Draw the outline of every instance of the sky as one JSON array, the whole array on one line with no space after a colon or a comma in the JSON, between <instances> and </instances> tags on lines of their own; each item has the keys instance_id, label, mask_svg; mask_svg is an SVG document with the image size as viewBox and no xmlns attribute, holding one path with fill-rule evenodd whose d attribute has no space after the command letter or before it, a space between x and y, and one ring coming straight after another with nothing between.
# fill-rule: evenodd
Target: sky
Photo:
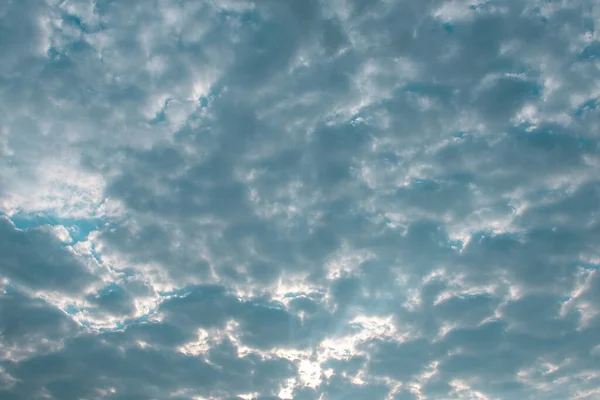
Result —
<instances>
[{"instance_id":1,"label":"sky","mask_svg":"<svg viewBox=\"0 0 600 400\"><path fill-rule=\"evenodd\" d=\"M600 399L600 2L593 0L2 0L0 6L0 398L6 400L379 400Z\"/></svg>"}]
</instances>

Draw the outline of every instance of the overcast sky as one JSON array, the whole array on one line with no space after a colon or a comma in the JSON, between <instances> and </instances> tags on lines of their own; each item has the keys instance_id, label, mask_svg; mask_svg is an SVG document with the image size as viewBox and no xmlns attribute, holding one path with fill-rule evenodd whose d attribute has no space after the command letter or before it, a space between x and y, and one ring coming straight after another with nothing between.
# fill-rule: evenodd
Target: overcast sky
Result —
<instances>
[{"instance_id":1,"label":"overcast sky","mask_svg":"<svg viewBox=\"0 0 600 400\"><path fill-rule=\"evenodd\" d=\"M595 0L0 0L0 397L4 400L218 400L387 400L600 399L600 3Z\"/></svg>"}]
</instances>

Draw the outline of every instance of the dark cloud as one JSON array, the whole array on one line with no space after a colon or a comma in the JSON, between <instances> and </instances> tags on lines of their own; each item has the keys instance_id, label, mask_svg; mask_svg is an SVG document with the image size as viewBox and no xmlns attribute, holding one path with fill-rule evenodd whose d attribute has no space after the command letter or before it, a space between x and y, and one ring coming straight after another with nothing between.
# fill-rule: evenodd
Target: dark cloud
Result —
<instances>
[{"instance_id":1,"label":"dark cloud","mask_svg":"<svg viewBox=\"0 0 600 400\"><path fill-rule=\"evenodd\" d=\"M58 239L46 231L34 230L21 231L17 229L5 218L0 217L0 273L3 278L8 279L10 283L34 290L45 290L76 293L84 290L97 280L92 271L87 265L76 257L62 245Z\"/></svg>"},{"instance_id":2,"label":"dark cloud","mask_svg":"<svg viewBox=\"0 0 600 400\"><path fill-rule=\"evenodd\" d=\"M78 326L63 313L51 305L39 299L31 298L13 289L5 288L5 292L0 295L0 314L1 318L0 335L2 339L2 347L3 357L20 359L30 351L48 351L57 346L64 337L72 335L79 331Z\"/></svg>"},{"instance_id":3,"label":"dark cloud","mask_svg":"<svg viewBox=\"0 0 600 400\"><path fill-rule=\"evenodd\" d=\"M44 355L40 355L19 363L5 362L4 369L14 377L36 376L36 384L17 383L11 390L23 397L39 396L44 390L54 397L73 399L88 396L102 396L103 392L118 398L157 397L167 397L184 388L196 395L207 395L211 393L226 393L237 390L273 390L279 381L295 372L289 361L240 358L230 352L220 353L217 347L210 356L210 363L197 357L185 355L166 348L144 348L122 342L123 334L86 335L68 341L62 350Z\"/></svg>"},{"instance_id":4,"label":"dark cloud","mask_svg":"<svg viewBox=\"0 0 600 400\"><path fill-rule=\"evenodd\" d=\"M291 310L287 310L281 303L263 301L259 298L246 300L242 300L227 292L224 287L216 286L203 286L194 288L188 295L164 301L159 308L160 312L165 314L166 320L172 324L191 331L199 327L204 329L217 328L223 329L228 322L235 321L239 323L238 331L239 339L243 344L254 348L267 349L276 347L287 348L301 348L319 343L327 333L333 329L335 321L333 315L329 314L313 301L305 299L312 308L297 306L302 299L291 302ZM300 318L298 312L306 313L305 318Z\"/></svg>"}]
</instances>

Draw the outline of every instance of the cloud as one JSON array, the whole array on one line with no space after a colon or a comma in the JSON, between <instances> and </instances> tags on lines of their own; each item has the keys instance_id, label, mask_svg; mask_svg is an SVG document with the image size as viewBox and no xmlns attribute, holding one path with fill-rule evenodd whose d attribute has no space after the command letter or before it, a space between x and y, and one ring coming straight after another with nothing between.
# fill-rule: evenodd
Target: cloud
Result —
<instances>
[{"instance_id":1,"label":"cloud","mask_svg":"<svg viewBox=\"0 0 600 400\"><path fill-rule=\"evenodd\" d=\"M3 278L8 280L10 284L21 286L33 291L54 291L74 294L85 290L98 279L86 263L76 258L74 254L61 245L60 241L50 233L38 230L29 230L23 231L16 228L5 218L0 218L0 236L2 240L0 247L0 270Z\"/></svg>"},{"instance_id":2,"label":"cloud","mask_svg":"<svg viewBox=\"0 0 600 400\"><path fill-rule=\"evenodd\" d=\"M0 51L5 55L0 70L0 395L8 399L365 399L582 399L597 396L600 320L598 145L598 8L589 2L493 1L238 0L192 1L154 0L147 3L77 0L12 0L0 5Z\"/></svg>"},{"instance_id":3,"label":"cloud","mask_svg":"<svg viewBox=\"0 0 600 400\"><path fill-rule=\"evenodd\" d=\"M59 347L61 340L65 337L76 334L79 330L77 325L59 310L47 303L39 299L32 298L9 287L5 287L0 298L0 312L2 316L2 325L1 330L3 359L23 360L40 351L50 351Z\"/></svg>"}]
</instances>

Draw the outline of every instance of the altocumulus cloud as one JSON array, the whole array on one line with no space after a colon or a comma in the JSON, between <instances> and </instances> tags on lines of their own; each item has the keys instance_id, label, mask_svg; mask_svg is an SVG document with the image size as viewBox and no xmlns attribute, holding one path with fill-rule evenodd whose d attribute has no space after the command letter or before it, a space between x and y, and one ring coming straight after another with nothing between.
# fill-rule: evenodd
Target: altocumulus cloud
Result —
<instances>
[{"instance_id":1,"label":"altocumulus cloud","mask_svg":"<svg viewBox=\"0 0 600 400\"><path fill-rule=\"evenodd\" d=\"M100 0L3 0L0 7L0 399L225 399L229 400L442 399L600 399L600 27L600 4L587 0L272 0L122 1Z\"/></svg>"}]
</instances>

